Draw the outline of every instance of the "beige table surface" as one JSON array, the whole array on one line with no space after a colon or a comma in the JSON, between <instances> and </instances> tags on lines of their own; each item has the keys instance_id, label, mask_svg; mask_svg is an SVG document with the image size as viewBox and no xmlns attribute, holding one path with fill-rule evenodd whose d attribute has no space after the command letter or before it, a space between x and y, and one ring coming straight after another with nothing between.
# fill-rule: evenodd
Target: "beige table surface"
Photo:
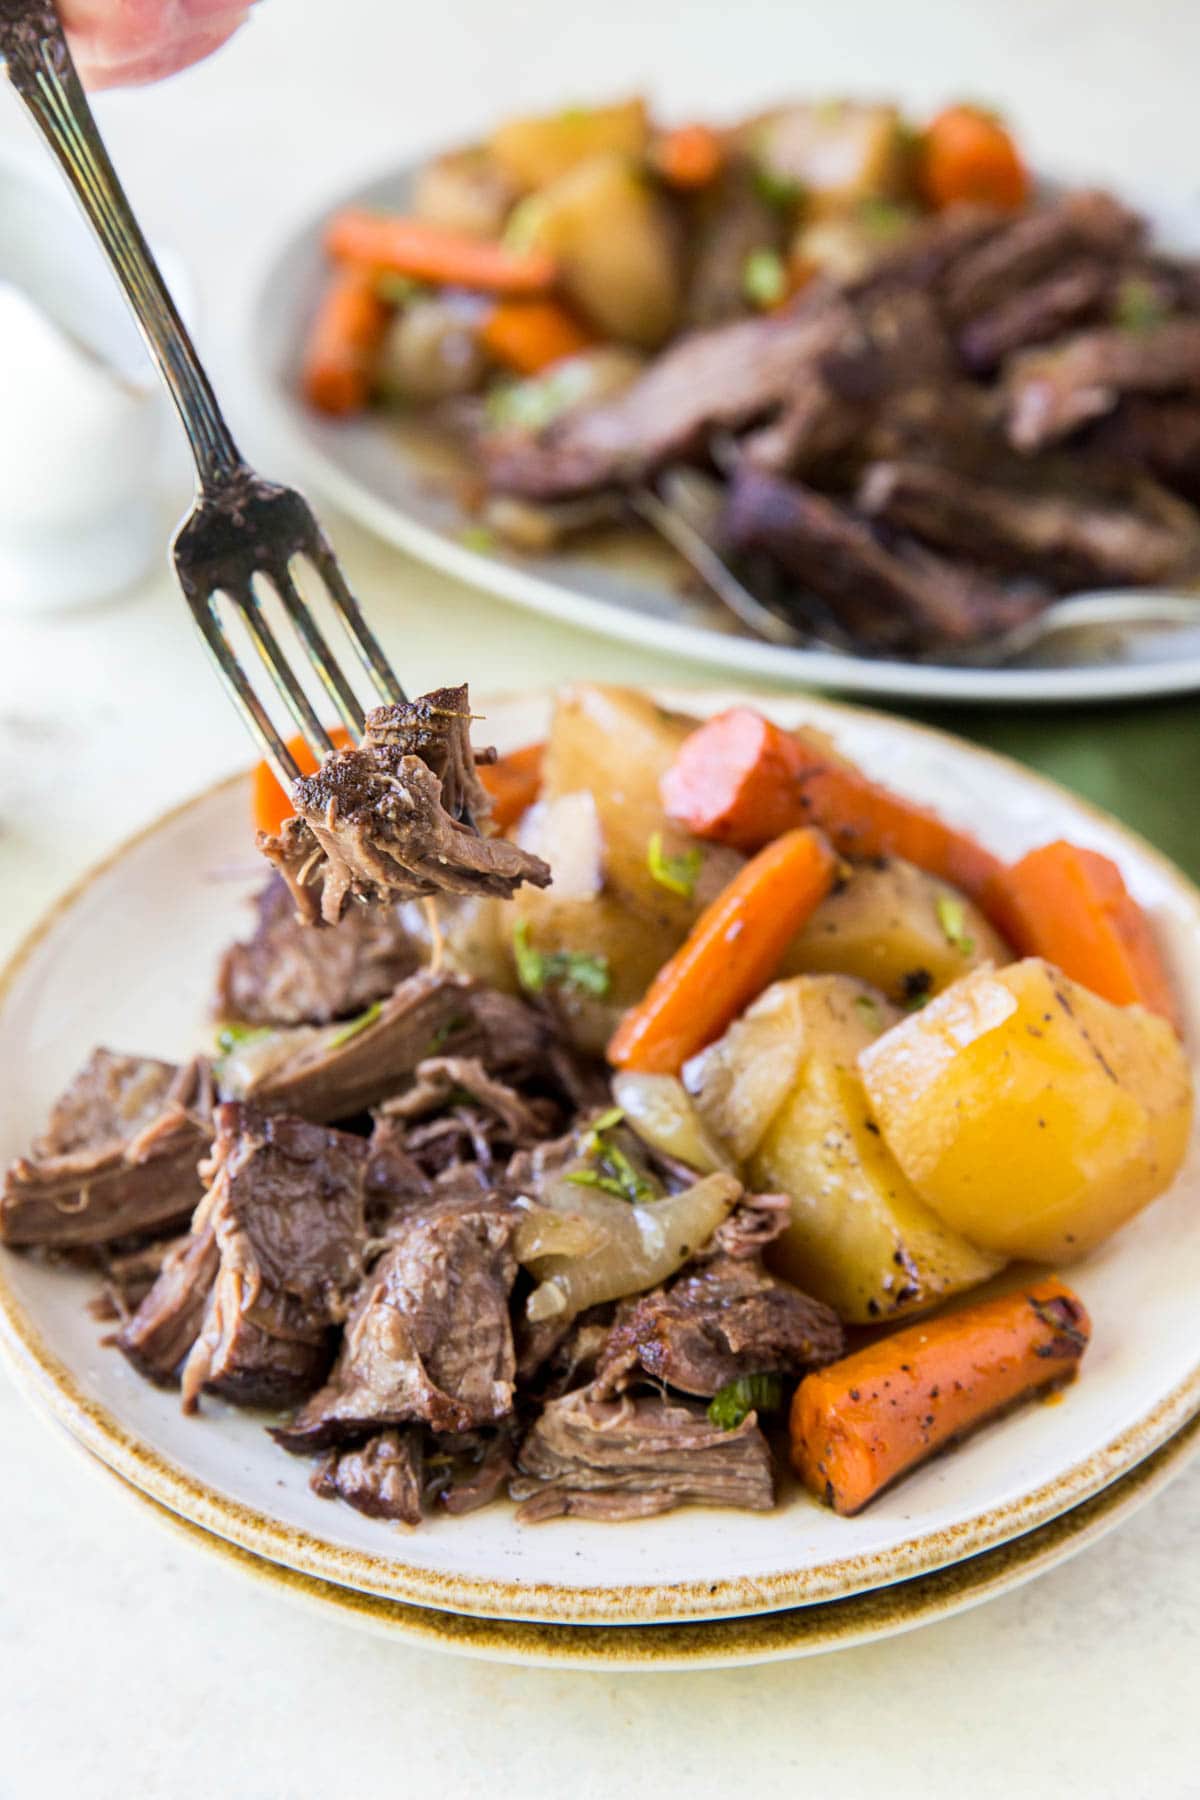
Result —
<instances>
[{"instance_id":1,"label":"beige table surface","mask_svg":"<svg viewBox=\"0 0 1200 1800\"><path fill-rule=\"evenodd\" d=\"M754 1795L1117 1797L1200 1795L1200 1466L1108 1540L1039 1582L961 1618L888 1643L792 1666L696 1675L589 1675L488 1667L382 1643L294 1609L165 1533L39 1424L0 1374L0 1798L233 1795L269 1800L360 1794L473 1796ZM321 197L379 164L524 100L547 103L651 80L675 109L754 102L769 90L898 90L923 105L953 93L991 97L1019 118L1041 159L1194 195L1200 16L1190 0L909 0L845 0L829 8L727 0L614 0L589 8L566 1L264 0L246 35L210 65L161 89L103 99L101 122L148 226L181 249L200 285L200 338L248 451L269 455L244 381L239 336L257 272L277 235ZM246 748L164 576L112 606L34 625L0 618L0 954L86 864L163 807L246 760ZM478 690L586 676L688 680L701 672L547 624L433 575L332 518L349 571L411 688L466 674ZM0 93L0 143L26 138L14 106Z\"/></svg>"}]
</instances>

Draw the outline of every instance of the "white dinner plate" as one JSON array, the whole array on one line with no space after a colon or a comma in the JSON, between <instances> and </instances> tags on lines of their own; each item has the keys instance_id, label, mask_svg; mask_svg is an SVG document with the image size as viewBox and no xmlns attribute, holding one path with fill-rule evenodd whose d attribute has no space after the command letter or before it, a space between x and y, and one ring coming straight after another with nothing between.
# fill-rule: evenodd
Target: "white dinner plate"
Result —
<instances>
[{"instance_id":1,"label":"white dinner plate","mask_svg":"<svg viewBox=\"0 0 1200 1800\"><path fill-rule=\"evenodd\" d=\"M970 669L771 645L743 633L723 607L699 594L680 561L658 540L631 530L596 534L553 555L535 557L473 542L470 517L457 498L467 466L427 429L378 412L342 422L321 416L306 405L299 392L300 349L328 272L321 242L326 219L342 206L405 210L415 170L406 164L329 201L284 243L267 268L252 315L250 350L263 404L307 482L376 533L436 567L511 602L591 630L714 665L725 672L844 692L950 702L1035 703L1087 702L1188 691L1200 687L1200 628L1146 635L1136 660L1022 669ZM1200 240L1200 208L1193 204L1161 218L1167 240L1183 250Z\"/></svg>"},{"instance_id":2,"label":"white dinner plate","mask_svg":"<svg viewBox=\"0 0 1200 1800\"><path fill-rule=\"evenodd\" d=\"M1096 1327L1082 1376L1057 1406L1030 1406L933 1462L854 1519L841 1519L791 1487L771 1514L691 1509L620 1527L571 1519L521 1527L506 1503L404 1532L311 1494L308 1462L285 1455L265 1435L262 1418L206 1398L200 1418L184 1418L176 1395L148 1386L109 1348L85 1308L90 1279L7 1252L0 1263L0 1333L20 1381L100 1458L173 1511L255 1554L343 1586L450 1611L520 1620L628 1624L752 1614L841 1598L939 1569L1024 1534L1090 1497L1154 1452L1200 1408L1200 1163L1195 1148L1172 1191L1071 1273ZM66 1080L95 1043L179 1058L205 1041L205 1013L218 951L245 923L245 883L228 879L230 865L251 858L247 780L237 777L185 804L123 847L56 907L18 953L0 987L0 1053L6 1085L0 1157L22 1151ZM1025 769L904 721L805 699L762 701L784 725L807 721L830 732L840 749L906 794L933 804L1004 857L1062 835L1114 856L1160 935L1184 1004L1190 1043L1200 1034L1200 896L1174 868L1128 832ZM506 749L544 734L550 701L536 694L483 705L487 736ZM710 691L662 696L698 712L729 704L738 696Z\"/></svg>"}]
</instances>

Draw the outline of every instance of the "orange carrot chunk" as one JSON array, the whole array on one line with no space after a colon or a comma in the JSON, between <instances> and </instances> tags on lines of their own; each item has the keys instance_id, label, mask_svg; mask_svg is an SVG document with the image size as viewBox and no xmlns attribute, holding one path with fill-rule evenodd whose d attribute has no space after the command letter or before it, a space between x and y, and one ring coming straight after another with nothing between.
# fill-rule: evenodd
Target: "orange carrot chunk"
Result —
<instances>
[{"instance_id":1,"label":"orange carrot chunk","mask_svg":"<svg viewBox=\"0 0 1200 1800\"><path fill-rule=\"evenodd\" d=\"M278 833L286 819L294 816L295 808L291 799L279 783L269 765L264 760L255 766L251 777L252 815L257 830L273 835ZM318 764L305 739L298 734L287 741L287 747L298 765L301 776L316 773ZM327 728L335 748L347 748L352 741L345 727Z\"/></svg>"},{"instance_id":2,"label":"orange carrot chunk","mask_svg":"<svg viewBox=\"0 0 1200 1800\"><path fill-rule=\"evenodd\" d=\"M1147 918L1128 890L1118 867L1103 854L1060 840L1035 850L991 878L982 897L986 911L1021 956L1041 956L1091 991L1116 1004L1140 1003L1180 1028L1178 1003Z\"/></svg>"},{"instance_id":3,"label":"orange carrot chunk","mask_svg":"<svg viewBox=\"0 0 1200 1800\"><path fill-rule=\"evenodd\" d=\"M332 416L347 416L362 410L369 400L378 353L389 323L391 310L376 292L370 276L359 269L338 269L329 281L312 324L304 352L302 376L303 392L311 405Z\"/></svg>"},{"instance_id":4,"label":"orange carrot chunk","mask_svg":"<svg viewBox=\"0 0 1200 1800\"><path fill-rule=\"evenodd\" d=\"M697 836L751 852L782 831L807 823L823 829L841 855L860 858L898 855L976 897L1001 865L996 857L933 814L889 792L814 740L784 731L748 708L735 708L712 719L686 739L661 784L667 814Z\"/></svg>"},{"instance_id":5,"label":"orange carrot chunk","mask_svg":"<svg viewBox=\"0 0 1200 1800\"><path fill-rule=\"evenodd\" d=\"M708 186L721 171L724 161L724 149L721 135L711 127L703 124L689 124L666 132L658 138L652 149L651 160L658 173L669 185L682 190L692 190Z\"/></svg>"},{"instance_id":6,"label":"orange carrot chunk","mask_svg":"<svg viewBox=\"0 0 1200 1800\"><path fill-rule=\"evenodd\" d=\"M804 1378L794 1395L790 1418L792 1464L809 1489L846 1516L857 1512L892 1482L955 1439L1011 1405L1073 1375L1091 1336L1090 1318L1076 1294L1053 1276L1034 1285L901 1330Z\"/></svg>"},{"instance_id":7,"label":"orange carrot chunk","mask_svg":"<svg viewBox=\"0 0 1200 1800\"><path fill-rule=\"evenodd\" d=\"M980 108L961 105L946 109L933 120L922 136L918 162L919 183L928 204L940 210L959 202L983 203L1007 210L1018 210L1029 198L1031 182L1013 139L997 118Z\"/></svg>"},{"instance_id":8,"label":"orange carrot chunk","mask_svg":"<svg viewBox=\"0 0 1200 1800\"><path fill-rule=\"evenodd\" d=\"M594 339L566 308L553 300L512 300L498 303L481 329L480 342L495 360L522 375L534 376L566 357L577 354L590 346Z\"/></svg>"},{"instance_id":9,"label":"orange carrot chunk","mask_svg":"<svg viewBox=\"0 0 1200 1800\"><path fill-rule=\"evenodd\" d=\"M326 228L325 247L334 261L375 272L387 272L427 282L507 294L536 294L551 288L556 275L554 260L539 250L513 250L500 243L476 239L425 220L350 209L335 215Z\"/></svg>"},{"instance_id":10,"label":"orange carrot chunk","mask_svg":"<svg viewBox=\"0 0 1200 1800\"><path fill-rule=\"evenodd\" d=\"M801 828L776 839L751 860L703 912L679 951L661 968L641 1001L626 1013L608 1045L608 1060L616 1067L656 1073L677 1073L689 1057L717 1037L771 978L789 942L833 885L839 862L822 833Z\"/></svg>"},{"instance_id":11,"label":"orange carrot chunk","mask_svg":"<svg viewBox=\"0 0 1200 1800\"><path fill-rule=\"evenodd\" d=\"M494 764L479 764L478 775L492 803L490 822L496 833L505 833L537 799L541 784L544 743L533 743L499 758Z\"/></svg>"}]
</instances>

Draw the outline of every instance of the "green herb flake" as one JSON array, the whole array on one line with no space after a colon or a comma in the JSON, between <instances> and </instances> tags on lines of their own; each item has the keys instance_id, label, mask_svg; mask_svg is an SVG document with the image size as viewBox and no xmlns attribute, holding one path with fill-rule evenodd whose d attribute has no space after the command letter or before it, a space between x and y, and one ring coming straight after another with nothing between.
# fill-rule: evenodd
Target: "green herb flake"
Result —
<instances>
[{"instance_id":1,"label":"green herb flake","mask_svg":"<svg viewBox=\"0 0 1200 1800\"><path fill-rule=\"evenodd\" d=\"M229 1054L249 1044L272 1036L272 1027L259 1027L237 1022L231 1022L222 1026L218 1031L216 1037L216 1046L223 1054Z\"/></svg>"},{"instance_id":2,"label":"green herb flake","mask_svg":"<svg viewBox=\"0 0 1200 1800\"><path fill-rule=\"evenodd\" d=\"M902 1010L908 1013L914 1013L924 1009L932 996L928 991L906 994L901 1002Z\"/></svg>"},{"instance_id":3,"label":"green herb flake","mask_svg":"<svg viewBox=\"0 0 1200 1800\"><path fill-rule=\"evenodd\" d=\"M903 236L913 223L914 216L909 208L881 196L866 196L859 202L857 215L860 225L873 238L881 243L892 242Z\"/></svg>"},{"instance_id":4,"label":"green herb flake","mask_svg":"<svg viewBox=\"0 0 1200 1800\"><path fill-rule=\"evenodd\" d=\"M790 213L798 211L805 200L805 189L801 182L761 162L755 168L752 179L755 195L766 205L781 212Z\"/></svg>"},{"instance_id":5,"label":"green herb flake","mask_svg":"<svg viewBox=\"0 0 1200 1800\"><path fill-rule=\"evenodd\" d=\"M346 1023L328 1040L326 1048L330 1050L339 1048L374 1024L382 1014L383 1002L378 1000L360 1014Z\"/></svg>"},{"instance_id":6,"label":"green herb flake","mask_svg":"<svg viewBox=\"0 0 1200 1800\"><path fill-rule=\"evenodd\" d=\"M593 1123L591 1128L593 1132L600 1133L614 1129L624 1121L624 1111L619 1107L614 1106L602 1113Z\"/></svg>"},{"instance_id":7,"label":"green herb flake","mask_svg":"<svg viewBox=\"0 0 1200 1800\"><path fill-rule=\"evenodd\" d=\"M855 997L855 1003L870 1028L876 1031L880 1030L883 1022L882 1016L878 1002L872 995L861 994Z\"/></svg>"},{"instance_id":8,"label":"green herb flake","mask_svg":"<svg viewBox=\"0 0 1200 1800\"><path fill-rule=\"evenodd\" d=\"M545 205L540 196L532 193L516 203L508 217L502 236L502 242L505 248L518 254L534 249L541 234L545 215Z\"/></svg>"},{"instance_id":9,"label":"green herb flake","mask_svg":"<svg viewBox=\"0 0 1200 1800\"><path fill-rule=\"evenodd\" d=\"M783 300L787 291L787 273L783 259L775 249L760 247L750 252L745 259L742 270L742 286L745 297L754 305L762 309L770 308Z\"/></svg>"},{"instance_id":10,"label":"green herb flake","mask_svg":"<svg viewBox=\"0 0 1200 1800\"><path fill-rule=\"evenodd\" d=\"M602 1174L599 1170L587 1168L570 1171L565 1178L570 1184L597 1188L619 1199L625 1200L630 1197L619 1180L615 1177Z\"/></svg>"},{"instance_id":11,"label":"green herb flake","mask_svg":"<svg viewBox=\"0 0 1200 1800\"><path fill-rule=\"evenodd\" d=\"M1118 287L1113 308L1114 321L1121 328L1134 334L1143 334L1153 331L1166 320L1169 310L1152 282L1143 277L1131 276L1124 279Z\"/></svg>"},{"instance_id":12,"label":"green herb flake","mask_svg":"<svg viewBox=\"0 0 1200 1800\"><path fill-rule=\"evenodd\" d=\"M465 527L459 532L459 541L464 547L480 553L487 553L495 549L496 542L494 533L486 526L479 524Z\"/></svg>"},{"instance_id":13,"label":"green herb flake","mask_svg":"<svg viewBox=\"0 0 1200 1800\"><path fill-rule=\"evenodd\" d=\"M967 934L965 929L966 919L965 903L961 898L940 892L935 903L936 916L947 942L965 957L970 956L975 950L975 940Z\"/></svg>"},{"instance_id":14,"label":"green herb flake","mask_svg":"<svg viewBox=\"0 0 1200 1800\"><path fill-rule=\"evenodd\" d=\"M703 852L698 846L670 856L664 852L662 831L655 831L648 842L647 865L652 878L661 886L685 899L692 899L703 861Z\"/></svg>"},{"instance_id":15,"label":"green herb flake","mask_svg":"<svg viewBox=\"0 0 1200 1800\"><path fill-rule=\"evenodd\" d=\"M432 1057L438 1054L451 1036L463 1028L469 1022L463 1015L455 1015L438 1026L431 1035L427 1056Z\"/></svg>"},{"instance_id":16,"label":"green herb flake","mask_svg":"<svg viewBox=\"0 0 1200 1800\"><path fill-rule=\"evenodd\" d=\"M429 285L411 277L389 271L381 271L374 278L375 291L379 298L390 304L400 307L407 305L429 293Z\"/></svg>"},{"instance_id":17,"label":"green herb flake","mask_svg":"<svg viewBox=\"0 0 1200 1800\"><path fill-rule=\"evenodd\" d=\"M520 919L513 928L514 959L519 983L527 992L540 993L548 986L569 987L601 999L609 993L611 981L608 959L605 955L566 951L540 952L530 942L528 921Z\"/></svg>"},{"instance_id":18,"label":"green herb flake","mask_svg":"<svg viewBox=\"0 0 1200 1800\"><path fill-rule=\"evenodd\" d=\"M724 1431L731 1431L740 1427L751 1412L776 1412L783 1406L783 1384L780 1375L772 1373L756 1373L734 1379L720 1389L708 1405L707 1416L710 1424Z\"/></svg>"}]
</instances>

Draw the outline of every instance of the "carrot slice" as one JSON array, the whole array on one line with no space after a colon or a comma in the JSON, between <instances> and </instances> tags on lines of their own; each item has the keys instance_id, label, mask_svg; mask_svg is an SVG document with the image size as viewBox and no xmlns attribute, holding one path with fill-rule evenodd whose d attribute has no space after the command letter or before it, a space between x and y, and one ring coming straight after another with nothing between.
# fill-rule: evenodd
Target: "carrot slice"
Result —
<instances>
[{"instance_id":1,"label":"carrot slice","mask_svg":"<svg viewBox=\"0 0 1200 1800\"><path fill-rule=\"evenodd\" d=\"M651 158L654 167L668 185L685 190L692 190L709 185L721 171L724 161L724 148L721 135L710 126L696 123L679 127L660 135L652 149Z\"/></svg>"},{"instance_id":2,"label":"carrot slice","mask_svg":"<svg viewBox=\"0 0 1200 1800\"><path fill-rule=\"evenodd\" d=\"M553 260L540 250L513 250L500 243L479 240L424 220L350 209L335 215L326 228L325 247L334 261L373 271L393 273L428 282L508 294L532 294L547 291L553 284L556 272Z\"/></svg>"},{"instance_id":3,"label":"carrot slice","mask_svg":"<svg viewBox=\"0 0 1200 1800\"><path fill-rule=\"evenodd\" d=\"M566 308L553 300L511 300L498 303L480 331L480 341L494 359L522 375L534 376L567 356L577 354L591 345L595 340Z\"/></svg>"},{"instance_id":4,"label":"carrot slice","mask_svg":"<svg viewBox=\"0 0 1200 1800\"><path fill-rule=\"evenodd\" d=\"M479 765L478 775L493 804L489 823L497 833L503 833L515 824L527 808L536 801L540 789L545 744L534 743L514 751L492 763Z\"/></svg>"},{"instance_id":5,"label":"carrot slice","mask_svg":"<svg viewBox=\"0 0 1200 1800\"><path fill-rule=\"evenodd\" d=\"M894 1480L955 1439L1007 1407L1073 1375L1090 1338L1090 1318L1076 1294L1053 1276L1020 1290L902 1330L804 1378L794 1396L790 1417L792 1464L806 1485L844 1515L856 1513Z\"/></svg>"},{"instance_id":6,"label":"carrot slice","mask_svg":"<svg viewBox=\"0 0 1200 1800\"><path fill-rule=\"evenodd\" d=\"M1041 956L1094 993L1117 1004L1139 1003L1180 1028L1179 1005L1146 916L1128 890L1118 867L1103 854L1060 840L1033 851L991 878L981 898L990 916L1021 956Z\"/></svg>"},{"instance_id":7,"label":"carrot slice","mask_svg":"<svg viewBox=\"0 0 1200 1800\"><path fill-rule=\"evenodd\" d=\"M1031 195L1029 177L1013 139L997 118L980 108L960 105L946 109L934 119L924 132L920 146L918 170L921 189L928 203L939 210L960 202L984 203L1011 211L1022 207Z\"/></svg>"},{"instance_id":8,"label":"carrot slice","mask_svg":"<svg viewBox=\"0 0 1200 1800\"><path fill-rule=\"evenodd\" d=\"M310 404L329 415L346 416L362 410L369 400L377 355L391 316L391 310L376 292L370 276L357 268L337 269L326 287L309 333L303 356L302 389Z\"/></svg>"},{"instance_id":9,"label":"carrot slice","mask_svg":"<svg viewBox=\"0 0 1200 1800\"><path fill-rule=\"evenodd\" d=\"M822 833L803 828L778 837L747 864L701 915L679 951L660 970L641 1001L626 1013L608 1045L608 1060L616 1067L659 1073L677 1073L689 1057L715 1038L769 981L791 939L833 885L839 862Z\"/></svg>"},{"instance_id":10,"label":"carrot slice","mask_svg":"<svg viewBox=\"0 0 1200 1800\"><path fill-rule=\"evenodd\" d=\"M291 799L279 783L269 765L264 760L255 766L251 776L252 816L257 829L272 835L277 834L286 819L293 816L295 808ZM318 764L305 739L298 734L287 741L287 745L302 775L309 775L316 772ZM347 748L352 742L349 732L343 727L327 728L335 748Z\"/></svg>"},{"instance_id":11,"label":"carrot slice","mask_svg":"<svg viewBox=\"0 0 1200 1800\"><path fill-rule=\"evenodd\" d=\"M841 855L862 858L897 855L956 885L975 898L1001 866L998 860L973 840L929 812L880 787L815 740L782 730L750 709L736 708L715 717L686 739L661 784L667 814L697 836L751 852L781 832L808 823L822 828Z\"/></svg>"}]
</instances>

